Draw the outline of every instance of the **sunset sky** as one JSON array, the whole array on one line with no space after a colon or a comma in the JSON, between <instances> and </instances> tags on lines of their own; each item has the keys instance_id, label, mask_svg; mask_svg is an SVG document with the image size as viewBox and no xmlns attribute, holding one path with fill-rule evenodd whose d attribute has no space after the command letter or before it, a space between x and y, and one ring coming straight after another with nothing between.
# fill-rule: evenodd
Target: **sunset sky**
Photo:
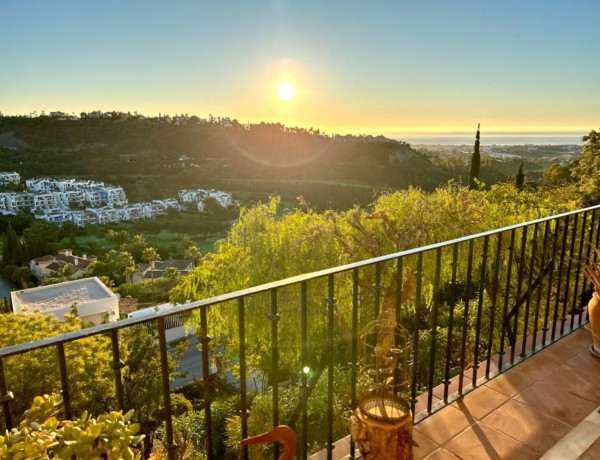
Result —
<instances>
[{"instance_id":1,"label":"sunset sky","mask_svg":"<svg viewBox=\"0 0 600 460\"><path fill-rule=\"evenodd\" d=\"M159 113L228 116L242 122L277 121L290 125L321 128L327 132L387 134L403 133L471 131L478 121L490 131L584 131L600 127L600 2L596 0L442 1L263 1L227 2L209 1L62 1L3 0L0 5L0 111L6 115L59 110L69 112L116 109L153 115ZM278 98L278 85L285 79L293 84L296 96L285 102Z\"/></svg>"}]
</instances>

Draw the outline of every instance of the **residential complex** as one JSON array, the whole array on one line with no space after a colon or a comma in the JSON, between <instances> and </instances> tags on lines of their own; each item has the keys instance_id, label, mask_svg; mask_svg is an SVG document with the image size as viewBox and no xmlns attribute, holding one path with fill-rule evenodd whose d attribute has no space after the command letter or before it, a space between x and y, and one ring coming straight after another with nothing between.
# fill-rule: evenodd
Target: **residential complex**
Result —
<instances>
[{"instance_id":1,"label":"residential complex","mask_svg":"<svg viewBox=\"0 0 600 460\"><path fill-rule=\"evenodd\" d=\"M71 222L80 227L90 224L105 224L123 221L136 221L142 219L151 219L166 215L168 207L180 210L187 203L195 203L199 212L204 212L204 200L212 198L223 207L229 207L234 203L231 193L210 189L182 190L179 194L180 201L170 198L147 202L129 203L123 188L98 181L70 179L33 178L25 180L26 192L0 192L0 214L15 214L28 210L32 211L35 217L52 223L60 224ZM0 172L0 185L20 184L20 175L15 172Z\"/></svg>"}]
</instances>

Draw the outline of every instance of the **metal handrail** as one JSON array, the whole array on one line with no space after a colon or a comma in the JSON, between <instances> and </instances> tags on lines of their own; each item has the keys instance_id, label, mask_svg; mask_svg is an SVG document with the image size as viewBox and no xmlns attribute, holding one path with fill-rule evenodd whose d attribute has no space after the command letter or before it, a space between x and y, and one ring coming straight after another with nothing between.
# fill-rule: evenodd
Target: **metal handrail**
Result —
<instances>
[{"instance_id":1,"label":"metal handrail","mask_svg":"<svg viewBox=\"0 0 600 460\"><path fill-rule=\"evenodd\" d=\"M299 275L243 289L201 300L174 306L171 310L150 313L142 318L129 318L110 323L104 324L43 339L24 343L0 349L0 359L25 352L61 344L96 335L109 333L111 331L133 326L178 314L191 312L201 307L217 304L291 285L332 275L396 259L485 237L573 215L600 209L600 205L593 206L504 227L427 245L335 267Z\"/></svg>"},{"instance_id":2,"label":"metal handrail","mask_svg":"<svg viewBox=\"0 0 600 460\"><path fill-rule=\"evenodd\" d=\"M166 446L170 460L175 458L169 379L168 353L165 329L171 324L179 324L187 313L199 310L199 326L195 332L201 345L203 376L209 376L210 338L207 315L210 306L237 300L238 354L240 369L240 410L242 438L248 437L248 406L246 384L246 299L258 294L270 293L270 315L260 317L270 322L271 368L276 376L279 368L278 289L290 286L298 287L300 370L308 363L308 307L307 286L313 280L326 280L322 300L325 304L327 329L323 338L326 355L317 379L326 371L327 399L327 458L332 459L333 442L334 366L334 319L336 308L336 274L351 274L345 289L351 300L352 341L350 362L341 363L350 367L350 401L354 408L357 402L358 334L358 308L371 318L378 318L384 305L382 301L382 265L394 261L395 305L396 322L401 322L402 303L401 288L406 286L405 272L413 278L413 319L429 317L423 322L409 320L408 327L412 328L412 372L408 397L414 416L420 392L427 396L426 407L414 421L427 416L478 386L478 378L492 378L584 324L582 302L590 286L583 280L581 261L592 256L591 247L600 245L600 205L551 216L288 278L176 306L166 311L155 311L138 318L131 318L0 349L0 403L7 427L12 426L10 406L13 397L6 385L5 358L44 348L55 347L58 355L62 394L67 418L71 413L68 378L64 343L102 334L110 336L118 407L123 410L123 389L118 330L156 322L157 328L151 331L158 336L165 421ZM300 423L300 458L306 459L308 451L307 402L316 381L301 371L300 413L295 413L291 424ZM207 456L212 459L211 394L210 385L203 385L203 392ZM374 281L371 294L359 300L359 270L366 267L375 267L368 279ZM437 357L438 314L447 307L447 338ZM273 411L273 426L279 425L279 381L272 381ZM433 405L433 394L435 386L443 384L443 400ZM458 381L457 395L449 395L450 382L455 374ZM434 294L431 300L426 299L423 277L430 285ZM459 247L468 248L466 263L459 259ZM452 261L443 281L440 276L442 264ZM497 370L491 370L493 347L497 356ZM451 295L441 301L441 292L446 287L450 287ZM483 311L490 321L484 331ZM469 328L475 332L474 340L467 338ZM405 257L415 261L415 265L404 264ZM452 346L456 346L455 359L452 363ZM418 361L420 351L429 354ZM351 441L350 446L352 459L355 444ZM469 312L476 323L469 325ZM465 292L457 292L461 282ZM241 456L249 458L245 447ZM434 275L428 278L428 265ZM477 373L481 363L486 369ZM483 297L489 302L484 310ZM449 246L453 251L441 251Z\"/></svg>"}]
</instances>

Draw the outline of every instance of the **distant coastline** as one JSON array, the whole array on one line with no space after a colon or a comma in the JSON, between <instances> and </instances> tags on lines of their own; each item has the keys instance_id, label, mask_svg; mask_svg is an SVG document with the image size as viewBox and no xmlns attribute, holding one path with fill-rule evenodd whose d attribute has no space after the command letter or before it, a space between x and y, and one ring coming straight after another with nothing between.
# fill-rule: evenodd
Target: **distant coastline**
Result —
<instances>
[{"instance_id":1,"label":"distant coastline","mask_svg":"<svg viewBox=\"0 0 600 460\"><path fill-rule=\"evenodd\" d=\"M541 145L563 145L567 144L582 145L581 137L588 133L574 133L493 133L489 135L481 134L481 145L526 145L530 144ZM414 145L422 144L431 145L465 145L473 144L474 140L474 134L463 134L465 133L453 134L446 133L444 134L430 134L398 135L390 136L397 140L401 140Z\"/></svg>"}]
</instances>

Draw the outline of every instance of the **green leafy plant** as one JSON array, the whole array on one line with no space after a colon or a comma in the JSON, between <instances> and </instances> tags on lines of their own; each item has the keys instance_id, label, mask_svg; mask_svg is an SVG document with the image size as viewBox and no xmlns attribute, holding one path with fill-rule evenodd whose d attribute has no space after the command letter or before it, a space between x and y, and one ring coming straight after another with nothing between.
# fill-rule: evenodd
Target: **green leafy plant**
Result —
<instances>
[{"instance_id":1,"label":"green leafy plant","mask_svg":"<svg viewBox=\"0 0 600 460\"><path fill-rule=\"evenodd\" d=\"M73 420L60 421L57 416L62 400L59 396L49 395L35 397L31 408L25 412L25 418L18 427L6 432L6 436L0 436L0 459L39 458L80 459L96 459L100 458L133 460L141 458L140 453L131 448L143 441L144 435L138 435L140 428L139 424L130 424L133 413L133 409L123 415L121 411L102 414L96 419L84 411L80 417Z\"/></svg>"}]
</instances>

